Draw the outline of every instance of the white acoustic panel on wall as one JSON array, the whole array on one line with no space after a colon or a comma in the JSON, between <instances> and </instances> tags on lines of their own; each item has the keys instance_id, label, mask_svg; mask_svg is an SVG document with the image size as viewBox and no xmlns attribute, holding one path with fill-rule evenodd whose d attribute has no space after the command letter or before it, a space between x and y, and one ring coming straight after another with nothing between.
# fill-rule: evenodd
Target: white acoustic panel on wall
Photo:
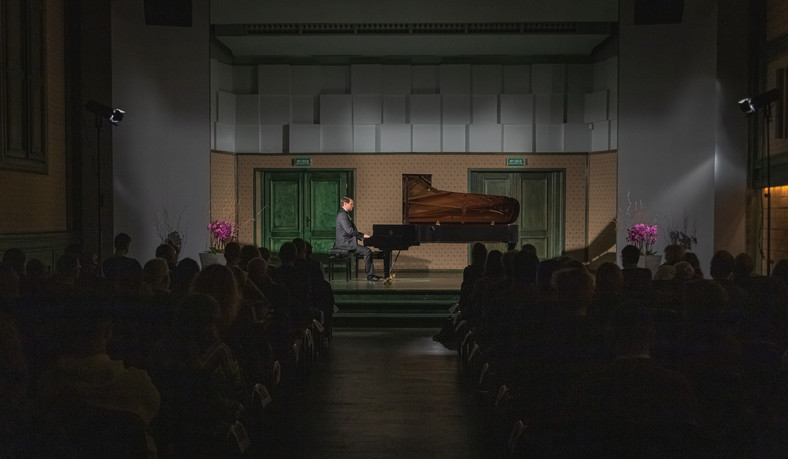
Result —
<instances>
[{"instance_id":1,"label":"white acoustic panel on wall","mask_svg":"<svg viewBox=\"0 0 788 459\"><path fill-rule=\"evenodd\" d=\"M282 125L289 124L291 118L290 107L291 97L284 95L265 95L259 97L260 103L260 124L267 125Z\"/></svg>"},{"instance_id":2,"label":"white acoustic panel on wall","mask_svg":"<svg viewBox=\"0 0 788 459\"><path fill-rule=\"evenodd\" d=\"M586 123L590 123L598 121L607 120L608 118L608 90L603 90L590 93L585 95L585 115L584 120Z\"/></svg>"},{"instance_id":3,"label":"white acoustic panel on wall","mask_svg":"<svg viewBox=\"0 0 788 459\"><path fill-rule=\"evenodd\" d=\"M603 61L596 62L593 67L594 90L610 89L609 90L617 89L618 85L618 60L616 56Z\"/></svg>"},{"instance_id":4,"label":"white acoustic panel on wall","mask_svg":"<svg viewBox=\"0 0 788 459\"><path fill-rule=\"evenodd\" d=\"M438 66L434 65L415 65L411 67L411 92L414 94L434 94L438 93Z\"/></svg>"},{"instance_id":5,"label":"white acoustic panel on wall","mask_svg":"<svg viewBox=\"0 0 788 459\"><path fill-rule=\"evenodd\" d=\"M566 120L568 123L585 122L585 93L571 93L566 95L567 102L566 107Z\"/></svg>"},{"instance_id":6,"label":"white acoustic panel on wall","mask_svg":"<svg viewBox=\"0 0 788 459\"><path fill-rule=\"evenodd\" d=\"M437 125L412 125L412 152L441 152L441 126L436 124Z\"/></svg>"},{"instance_id":7,"label":"white acoustic panel on wall","mask_svg":"<svg viewBox=\"0 0 788 459\"><path fill-rule=\"evenodd\" d=\"M218 96L217 111L217 120L219 123L230 124L236 124L236 95L225 91L219 91L217 95Z\"/></svg>"},{"instance_id":8,"label":"white acoustic panel on wall","mask_svg":"<svg viewBox=\"0 0 788 459\"><path fill-rule=\"evenodd\" d=\"M613 89L608 92L608 102L607 119L618 119L618 93L617 89Z\"/></svg>"},{"instance_id":9,"label":"white acoustic panel on wall","mask_svg":"<svg viewBox=\"0 0 788 459\"><path fill-rule=\"evenodd\" d=\"M505 94L524 94L531 93L531 86L530 65L504 65L502 69L503 73L503 88L502 92Z\"/></svg>"},{"instance_id":10,"label":"white acoustic panel on wall","mask_svg":"<svg viewBox=\"0 0 788 459\"><path fill-rule=\"evenodd\" d=\"M448 64L439 66L439 88L441 94L469 94L471 87L471 66L467 64Z\"/></svg>"},{"instance_id":11,"label":"white acoustic panel on wall","mask_svg":"<svg viewBox=\"0 0 788 459\"><path fill-rule=\"evenodd\" d=\"M618 56L609 58L606 62L607 63L606 82L606 89L611 90L617 90L618 86Z\"/></svg>"},{"instance_id":12,"label":"white acoustic panel on wall","mask_svg":"<svg viewBox=\"0 0 788 459\"><path fill-rule=\"evenodd\" d=\"M239 125L241 124L235 126L235 151L241 153L259 153L259 124L251 125Z\"/></svg>"},{"instance_id":13,"label":"white acoustic panel on wall","mask_svg":"<svg viewBox=\"0 0 788 459\"><path fill-rule=\"evenodd\" d=\"M566 92L571 93L585 93L593 91L593 64L567 64L566 69L567 79Z\"/></svg>"},{"instance_id":14,"label":"white acoustic panel on wall","mask_svg":"<svg viewBox=\"0 0 788 459\"><path fill-rule=\"evenodd\" d=\"M350 89L352 94L380 94L382 90L381 77L382 66L378 64L361 64L350 66Z\"/></svg>"},{"instance_id":15,"label":"white acoustic panel on wall","mask_svg":"<svg viewBox=\"0 0 788 459\"><path fill-rule=\"evenodd\" d=\"M409 97L409 106L410 114L409 119L411 124L441 124L441 96L437 94L414 94Z\"/></svg>"},{"instance_id":16,"label":"white acoustic panel on wall","mask_svg":"<svg viewBox=\"0 0 788 459\"><path fill-rule=\"evenodd\" d=\"M235 152L235 125L218 122L215 124L216 132L216 149L220 151Z\"/></svg>"},{"instance_id":17,"label":"white acoustic panel on wall","mask_svg":"<svg viewBox=\"0 0 788 459\"><path fill-rule=\"evenodd\" d=\"M411 93L411 80L412 82L411 66L407 65L387 65L382 67L381 83L383 95L407 95Z\"/></svg>"},{"instance_id":18,"label":"white acoustic panel on wall","mask_svg":"<svg viewBox=\"0 0 788 459\"><path fill-rule=\"evenodd\" d=\"M547 94L556 93L565 93L565 64L533 64L531 67L531 87L533 93Z\"/></svg>"},{"instance_id":19,"label":"white acoustic panel on wall","mask_svg":"<svg viewBox=\"0 0 788 459\"><path fill-rule=\"evenodd\" d=\"M587 123L565 123L563 131L564 138L563 141L563 151L568 152L589 152L591 148L591 131Z\"/></svg>"},{"instance_id":20,"label":"white acoustic panel on wall","mask_svg":"<svg viewBox=\"0 0 788 459\"><path fill-rule=\"evenodd\" d=\"M468 151L473 152L502 152L502 126L497 124L485 124L477 125L473 124L468 126Z\"/></svg>"},{"instance_id":21,"label":"white acoustic panel on wall","mask_svg":"<svg viewBox=\"0 0 788 459\"><path fill-rule=\"evenodd\" d=\"M527 125L503 125L503 152L533 152L533 126L529 124Z\"/></svg>"},{"instance_id":22,"label":"white acoustic panel on wall","mask_svg":"<svg viewBox=\"0 0 788 459\"><path fill-rule=\"evenodd\" d=\"M613 150L617 149L617 142L618 130L617 119L613 119L615 120L610 120L609 129L609 149Z\"/></svg>"},{"instance_id":23,"label":"white acoustic panel on wall","mask_svg":"<svg viewBox=\"0 0 788 459\"><path fill-rule=\"evenodd\" d=\"M211 89L214 91L220 91L233 92L233 70L231 65L225 64L212 59L211 62Z\"/></svg>"},{"instance_id":24,"label":"white acoustic panel on wall","mask_svg":"<svg viewBox=\"0 0 788 459\"><path fill-rule=\"evenodd\" d=\"M319 106L320 116L319 120L320 124L352 124L352 96L348 94L321 94L320 99Z\"/></svg>"},{"instance_id":25,"label":"white acoustic panel on wall","mask_svg":"<svg viewBox=\"0 0 788 459\"><path fill-rule=\"evenodd\" d=\"M251 125L255 125L260 123L259 113L260 115L260 99L258 95L254 94L244 94L242 95L236 95L236 124Z\"/></svg>"},{"instance_id":26,"label":"white acoustic panel on wall","mask_svg":"<svg viewBox=\"0 0 788 459\"><path fill-rule=\"evenodd\" d=\"M383 124L406 124L408 121L408 110L407 108L408 96L404 95L386 95L382 97L383 103Z\"/></svg>"},{"instance_id":27,"label":"white acoustic panel on wall","mask_svg":"<svg viewBox=\"0 0 788 459\"><path fill-rule=\"evenodd\" d=\"M295 95L290 97L290 122L286 124L292 123L299 124L317 124L317 119L316 114L319 113L316 106L319 99L318 96L310 95Z\"/></svg>"},{"instance_id":28,"label":"white acoustic panel on wall","mask_svg":"<svg viewBox=\"0 0 788 459\"><path fill-rule=\"evenodd\" d=\"M372 124L380 124L382 117L382 98L380 94L352 94L353 124L369 125Z\"/></svg>"},{"instance_id":29,"label":"white acoustic panel on wall","mask_svg":"<svg viewBox=\"0 0 788 459\"><path fill-rule=\"evenodd\" d=\"M537 94L535 97L535 124L550 124L563 123L565 118L564 113L564 98L563 94Z\"/></svg>"},{"instance_id":30,"label":"white acoustic panel on wall","mask_svg":"<svg viewBox=\"0 0 788 459\"><path fill-rule=\"evenodd\" d=\"M593 129L591 139L591 147L592 151L606 151L610 149L610 121L601 121L593 123Z\"/></svg>"},{"instance_id":31,"label":"white acoustic panel on wall","mask_svg":"<svg viewBox=\"0 0 788 459\"><path fill-rule=\"evenodd\" d=\"M563 152L563 124L537 124L535 128L535 148L536 152Z\"/></svg>"},{"instance_id":32,"label":"white acoustic panel on wall","mask_svg":"<svg viewBox=\"0 0 788 459\"><path fill-rule=\"evenodd\" d=\"M353 125L329 125L321 124L321 152L334 152L345 153L353 151Z\"/></svg>"},{"instance_id":33,"label":"white acoustic panel on wall","mask_svg":"<svg viewBox=\"0 0 788 459\"><path fill-rule=\"evenodd\" d=\"M320 65L322 82L321 85L321 94L348 94L350 91L350 67L346 65Z\"/></svg>"},{"instance_id":34,"label":"white acoustic panel on wall","mask_svg":"<svg viewBox=\"0 0 788 459\"><path fill-rule=\"evenodd\" d=\"M321 67L316 65L294 65L290 67L290 94L297 95L317 95L321 93L322 84Z\"/></svg>"},{"instance_id":35,"label":"white acoustic panel on wall","mask_svg":"<svg viewBox=\"0 0 788 459\"><path fill-rule=\"evenodd\" d=\"M474 95L472 98L472 117L471 122L475 124L498 124L498 95Z\"/></svg>"},{"instance_id":36,"label":"white acoustic panel on wall","mask_svg":"<svg viewBox=\"0 0 788 459\"><path fill-rule=\"evenodd\" d=\"M398 125L390 124L384 124L379 126L380 140L380 152L411 152L411 125L407 124Z\"/></svg>"},{"instance_id":37,"label":"white acoustic panel on wall","mask_svg":"<svg viewBox=\"0 0 788 459\"><path fill-rule=\"evenodd\" d=\"M467 152L467 125L450 125L444 124L442 127L442 152Z\"/></svg>"},{"instance_id":38,"label":"white acoustic panel on wall","mask_svg":"<svg viewBox=\"0 0 788 459\"><path fill-rule=\"evenodd\" d=\"M276 125L261 125L259 130L260 142L260 153L280 153L284 152L284 126Z\"/></svg>"},{"instance_id":39,"label":"white acoustic panel on wall","mask_svg":"<svg viewBox=\"0 0 788 459\"><path fill-rule=\"evenodd\" d=\"M470 123L470 96L466 94L464 95L452 95L441 95L441 103L442 123L451 124L466 124Z\"/></svg>"},{"instance_id":40,"label":"white acoustic panel on wall","mask_svg":"<svg viewBox=\"0 0 788 459\"><path fill-rule=\"evenodd\" d=\"M503 78L501 65L473 65L471 68L471 74L472 94L499 95L502 91L502 86Z\"/></svg>"},{"instance_id":41,"label":"white acoustic panel on wall","mask_svg":"<svg viewBox=\"0 0 788 459\"><path fill-rule=\"evenodd\" d=\"M260 95L267 94L273 95L280 94L278 95L290 94L291 90L290 85L290 65L260 65L257 67L258 79L258 91Z\"/></svg>"},{"instance_id":42,"label":"white acoustic panel on wall","mask_svg":"<svg viewBox=\"0 0 788 459\"><path fill-rule=\"evenodd\" d=\"M500 120L501 124L529 124L533 122L534 99L532 94L503 94L499 96Z\"/></svg>"},{"instance_id":43,"label":"white acoustic panel on wall","mask_svg":"<svg viewBox=\"0 0 788 459\"><path fill-rule=\"evenodd\" d=\"M242 65L233 66L233 91L237 94L258 94L258 85L257 68L256 66Z\"/></svg>"},{"instance_id":44,"label":"white acoustic panel on wall","mask_svg":"<svg viewBox=\"0 0 788 459\"><path fill-rule=\"evenodd\" d=\"M306 153L319 152L321 145L321 126L316 124L293 124L289 126L289 149L290 153Z\"/></svg>"},{"instance_id":45,"label":"white acoustic panel on wall","mask_svg":"<svg viewBox=\"0 0 788 459\"><path fill-rule=\"evenodd\" d=\"M377 148L377 125L353 125L353 151L363 153L376 152Z\"/></svg>"}]
</instances>

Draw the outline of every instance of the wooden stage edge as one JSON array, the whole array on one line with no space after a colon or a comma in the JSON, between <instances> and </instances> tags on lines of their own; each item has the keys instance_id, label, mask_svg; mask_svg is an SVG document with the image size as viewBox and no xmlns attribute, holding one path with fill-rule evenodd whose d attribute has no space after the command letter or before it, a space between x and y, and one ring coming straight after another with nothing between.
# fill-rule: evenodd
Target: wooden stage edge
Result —
<instances>
[{"instance_id":1,"label":"wooden stage edge","mask_svg":"<svg viewBox=\"0 0 788 459\"><path fill-rule=\"evenodd\" d=\"M335 273L330 283L334 292L376 292L387 291L391 292L406 291L432 291L455 292L459 293L462 280L462 271L400 271L395 273L390 281L381 280L376 282L367 281L361 272L359 278L353 277L348 281L343 273Z\"/></svg>"},{"instance_id":2,"label":"wooden stage edge","mask_svg":"<svg viewBox=\"0 0 788 459\"><path fill-rule=\"evenodd\" d=\"M401 271L389 282L382 281L371 282L363 278L353 278L348 282L343 275L340 280L335 276L331 283L334 294L335 304L334 327L423 327L440 328L449 317L449 309L459 300L462 271L447 272Z\"/></svg>"}]
</instances>

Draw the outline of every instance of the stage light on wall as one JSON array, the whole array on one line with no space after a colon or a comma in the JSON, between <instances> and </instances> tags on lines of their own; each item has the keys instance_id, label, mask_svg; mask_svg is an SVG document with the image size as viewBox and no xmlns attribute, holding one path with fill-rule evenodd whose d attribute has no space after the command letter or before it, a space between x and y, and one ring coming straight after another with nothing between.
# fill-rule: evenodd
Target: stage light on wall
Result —
<instances>
[{"instance_id":1,"label":"stage light on wall","mask_svg":"<svg viewBox=\"0 0 788 459\"><path fill-rule=\"evenodd\" d=\"M779 90L775 88L766 92L762 93L751 98L747 98L741 99L738 103L741 110L747 114L753 113L765 107L767 107L778 100L780 96Z\"/></svg>"},{"instance_id":2,"label":"stage light on wall","mask_svg":"<svg viewBox=\"0 0 788 459\"><path fill-rule=\"evenodd\" d=\"M122 121L125 114L124 110L117 108L113 108L99 103L93 100L89 100L85 105L85 109L101 118L108 120L112 124L117 126L120 121Z\"/></svg>"}]
</instances>

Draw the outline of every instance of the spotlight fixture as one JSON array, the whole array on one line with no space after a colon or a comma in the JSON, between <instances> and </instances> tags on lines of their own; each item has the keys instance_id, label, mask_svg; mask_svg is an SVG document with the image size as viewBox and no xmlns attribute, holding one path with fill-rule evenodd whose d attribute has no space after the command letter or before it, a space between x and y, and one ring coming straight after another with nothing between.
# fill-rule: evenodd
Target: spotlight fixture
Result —
<instances>
[{"instance_id":1,"label":"spotlight fixture","mask_svg":"<svg viewBox=\"0 0 788 459\"><path fill-rule=\"evenodd\" d=\"M747 114L753 113L763 108L768 106L779 99L780 95L780 91L776 88L757 95L751 98L747 98L741 99L738 103L741 110Z\"/></svg>"},{"instance_id":2,"label":"spotlight fixture","mask_svg":"<svg viewBox=\"0 0 788 459\"><path fill-rule=\"evenodd\" d=\"M85 109L99 117L108 120L112 124L117 126L119 122L123 120L125 112L124 110L117 108L112 108L97 102L91 99L85 104Z\"/></svg>"}]
</instances>

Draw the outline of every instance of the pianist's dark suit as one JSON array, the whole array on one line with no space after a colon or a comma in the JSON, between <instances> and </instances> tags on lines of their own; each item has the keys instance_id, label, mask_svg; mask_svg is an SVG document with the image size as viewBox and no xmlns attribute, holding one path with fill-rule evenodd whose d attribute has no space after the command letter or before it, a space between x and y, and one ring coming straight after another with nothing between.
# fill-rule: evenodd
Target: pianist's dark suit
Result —
<instances>
[{"instance_id":1,"label":"pianist's dark suit","mask_svg":"<svg viewBox=\"0 0 788 459\"><path fill-rule=\"evenodd\" d=\"M347 211L341 208L336 217L336 234L334 248L347 250L362 255L364 258L367 279L375 275L371 249L357 243L357 240L363 239L364 234L357 230Z\"/></svg>"}]
</instances>

